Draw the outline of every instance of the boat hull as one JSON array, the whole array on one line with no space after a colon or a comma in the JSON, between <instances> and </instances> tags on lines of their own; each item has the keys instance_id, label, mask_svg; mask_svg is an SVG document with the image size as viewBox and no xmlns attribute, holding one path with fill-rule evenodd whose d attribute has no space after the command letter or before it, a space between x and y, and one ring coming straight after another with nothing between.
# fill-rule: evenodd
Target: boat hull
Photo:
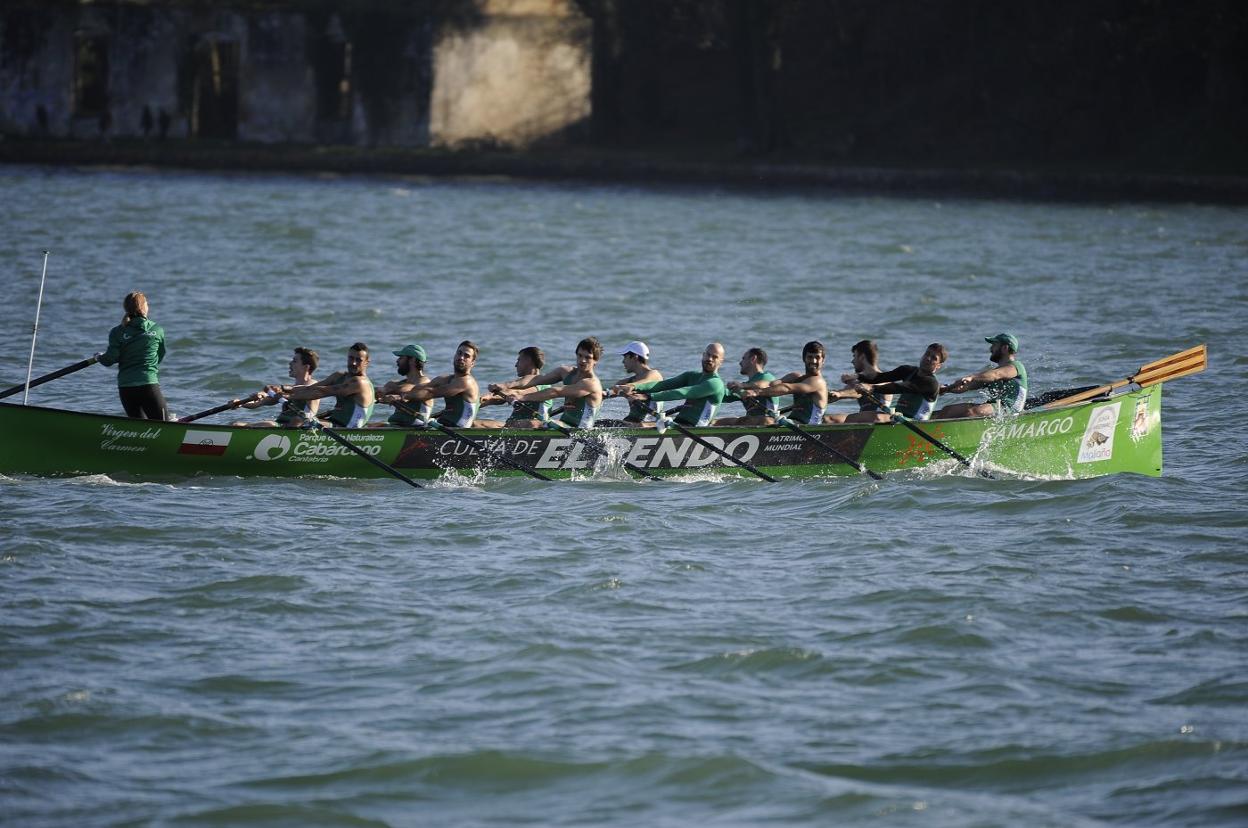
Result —
<instances>
[{"instance_id":1,"label":"boat hull","mask_svg":"<svg viewBox=\"0 0 1248 828\"><path fill-rule=\"evenodd\" d=\"M139 477L214 475L250 477L333 476L353 478L378 478L387 474L316 430L251 428L149 421L0 403L0 469L1 473L39 475L120 474ZM1078 478L1123 472L1161 475L1161 384L1112 398L1001 419L958 419L917 424L921 429L978 463L1026 476ZM520 475L467 445L434 429L339 429L349 442L414 479L434 479L453 469L464 471L487 469L491 474ZM781 428L704 428L693 432L774 477L801 477L856 474L854 468L792 431ZM653 429L604 429L580 434L607 445L611 455L658 475L699 472L750 474L671 429L661 436ZM950 458L901 424L814 426L807 430L868 468L879 472L908 471ZM558 432L547 430L466 430L463 434L555 478L592 473L595 454Z\"/></svg>"}]
</instances>

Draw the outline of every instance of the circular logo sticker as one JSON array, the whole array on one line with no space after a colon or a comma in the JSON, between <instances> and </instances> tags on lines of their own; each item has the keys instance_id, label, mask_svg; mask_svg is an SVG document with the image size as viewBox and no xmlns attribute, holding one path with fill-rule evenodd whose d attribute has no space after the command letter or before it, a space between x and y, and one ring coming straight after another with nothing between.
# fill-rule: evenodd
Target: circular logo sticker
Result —
<instances>
[{"instance_id":1,"label":"circular logo sticker","mask_svg":"<svg viewBox=\"0 0 1248 828\"><path fill-rule=\"evenodd\" d=\"M255 449L253 455L256 459L264 461L279 459L284 456L290 451L291 443L289 437L274 434L266 436L260 440Z\"/></svg>"}]
</instances>

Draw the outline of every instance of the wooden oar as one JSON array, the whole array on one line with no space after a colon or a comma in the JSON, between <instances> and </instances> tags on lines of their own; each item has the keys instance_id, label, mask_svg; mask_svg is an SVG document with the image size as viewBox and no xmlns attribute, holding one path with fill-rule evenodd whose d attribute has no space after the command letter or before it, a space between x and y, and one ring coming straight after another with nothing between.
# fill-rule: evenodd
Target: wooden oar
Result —
<instances>
[{"instance_id":1,"label":"wooden oar","mask_svg":"<svg viewBox=\"0 0 1248 828\"><path fill-rule=\"evenodd\" d=\"M995 479L993 475L985 470L975 470L971 462L967 458L938 439L917 427L912 420L898 413L869 391L865 391L861 394L877 405L881 411L890 415L894 421L901 424L940 450L957 460L967 468L976 471L979 476L989 479Z\"/></svg>"},{"instance_id":2,"label":"wooden oar","mask_svg":"<svg viewBox=\"0 0 1248 828\"><path fill-rule=\"evenodd\" d=\"M763 480L770 482L777 482L773 477L759 470L752 465L742 460L736 458L727 452L715 446L701 437L693 433L674 419L667 419L665 423L693 441L734 464L746 469Z\"/></svg>"},{"instance_id":3,"label":"wooden oar","mask_svg":"<svg viewBox=\"0 0 1248 828\"><path fill-rule=\"evenodd\" d=\"M564 434L576 443L588 448L597 456L602 456L606 454L605 450L600 446L574 434L571 430L554 419L547 421L557 430ZM642 468L625 460L621 462L626 469L650 480L660 480L661 478L648 472Z\"/></svg>"},{"instance_id":4,"label":"wooden oar","mask_svg":"<svg viewBox=\"0 0 1248 828\"><path fill-rule=\"evenodd\" d=\"M260 395L253 395L249 397L240 399L235 399L223 404L195 414L179 418L177 423L188 423L229 410L236 408L247 402L257 399L264 393L260 391Z\"/></svg>"},{"instance_id":5,"label":"wooden oar","mask_svg":"<svg viewBox=\"0 0 1248 828\"><path fill-rule=\"evenodd\" d=\"M0 392L0 399L17 394L27 387L35 387L83 369L98 362L100 354L93 356L53 372L41 376L29 382L29 384L24 383L11 387Z\"/></svg>"},{"instance_id":6,"label":"wooden oar","mask_svg":"<svg viewBox=\"0 0 1248 828\"><path fill-rule=\"evenodd\" d=\"M1072 404L1096 397L1133 383L1142 388L1203 371L1207 366L1207 349L1204 343L1157 361L1144 365L1132 376L1051 402L1041 407L1043 411Z\"/></svg>"},{"instance_id":7,"label":"wooden oar","mask_svg":"<svg viewBox=\"0 0 1248 828\"><path fill-rule=\"evenodd\" d=\"M883 476L857 462L833 446L825 442L817 436L803 429L792 421L782 418L778 423L803 437L854 468L860 473L864 473L876 480L884 480Z\"/></svg>"},{"instance_id":8,"label":"wooden oar","mask_svg":"<svg viewBox=\"0 0 1248 828\"><path fill-rule=\"evenodd\" d=\"M382 469L391 475L415 488L421 489L423 486L384 462L374 457L349 441L334 429L325 425L312 416L306 426L328 436L333 440L370 463Z\"/></svg>"}]
</instances>

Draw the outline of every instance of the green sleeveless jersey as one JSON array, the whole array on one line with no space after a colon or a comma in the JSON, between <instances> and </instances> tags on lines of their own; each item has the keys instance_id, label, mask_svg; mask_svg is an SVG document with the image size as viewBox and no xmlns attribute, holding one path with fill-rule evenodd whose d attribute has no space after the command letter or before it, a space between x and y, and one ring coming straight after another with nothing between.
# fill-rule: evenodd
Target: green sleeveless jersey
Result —
<instances>
[{"instance_id":1,"label":"green sleeveless jersey","mask_svg":"<svg viewBox=\"0 0 1248 828\"><path fill-rule=\"evenodd\" d=\"M724 398L723 402L741 402L747 416L765 416L774 419L779 418L779 397L756 397L748 399L742 399L737 393L729 392ZM747 378L747 383L772 383L776 378L770 371L761 371Z\"/></svg>"},{"instance_id":2,"label":"green sleeveless jersey","mask_svg":"<svg viewBox=\"0 0 1248 828\"><path fill-rule=\"evenodd\" d=\"M549 417L552 404L551 399L538 402L517 401L513 404L510 419L519 420L532 420L547 421ZM550 388L550 384L533 386L533 390L541 391Z\"/></svg>"},{"instance_id":3,"label":"green sleeveless jersey","mask_svg":"<svg viewBox=\"0 0 1248 828\"><path fill-rule=\"evenodd\" d=\"M999 405L1002 411L1017 413L1022 412L1027 396L1028 382L1026 369L1022 362L1016 359L1011 362L1017 372L1017 377L993 381L984 387L988 402Z\"/></svg>"},{"instance_id":4,"label":"green sleeveless jersey","mask_svg":"<svg viewBox=\"0 0 1248 828\"><path fill-rule=\"evenodd\" d=\"M572 428L580 428L587 429L593 427L599 408L590 405L590 397L586 396L575 400L569 399L565 401L564 409L559 419L565 425ZM564 386L569 385L579 380L574 371L566 375L563 381Z\"/></svg>"},{"instance_id":5,"label":"green sleeveless jersey","mask_svg":"<svg viewBox=\"0 0 1248 828\"><path fill-rule=\"evenodd\" d=\"M375 402L366 407L360 405L353 399L353 395L335 396L335 407L325 416L333 425L343 428L361 428L367 423L373 412ZM366 375L361 378L373 389L373 384Z\"/></svg>"}]
</instances>

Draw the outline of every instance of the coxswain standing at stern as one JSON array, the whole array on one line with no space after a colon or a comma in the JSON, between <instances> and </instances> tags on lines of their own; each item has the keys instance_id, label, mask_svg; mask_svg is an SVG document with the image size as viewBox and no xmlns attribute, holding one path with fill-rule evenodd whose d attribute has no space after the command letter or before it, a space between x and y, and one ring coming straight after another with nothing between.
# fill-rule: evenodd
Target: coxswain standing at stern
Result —
<instances>
[{"instance_id":1,"label":"coxswain standing at stern","mask_svg":"<svg viewBox=\"0 0 1248 828\"><path fill-rule=\"evenodd\" d=\"M132 292L123 299L124 316L121 323L110 331L107 349L97 358L100 364L106 366L118 364L118 389L121 402L127 417L154 420L169 420L167 404L159 385L159 366L166 354L164 329L147 319L150 305L142 292Z\"/></svg>"}]
</instances>

